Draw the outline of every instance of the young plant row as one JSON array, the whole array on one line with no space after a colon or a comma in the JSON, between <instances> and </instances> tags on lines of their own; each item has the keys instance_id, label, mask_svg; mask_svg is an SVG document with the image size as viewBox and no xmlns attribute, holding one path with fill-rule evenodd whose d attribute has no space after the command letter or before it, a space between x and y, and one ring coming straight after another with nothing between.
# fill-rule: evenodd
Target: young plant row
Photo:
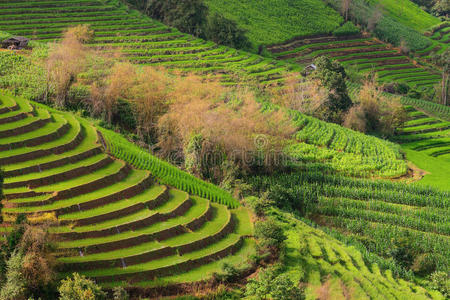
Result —
<instances>
[{"instance_id":1,"label":"young plant row","mask_svg":"<svg viewBox=\"0 0 450 300\"><path fill-rule=\"evenodd\" d=\"M129 163L135 167L141 169L148 170L163 184L169 185L193 195L196 195L227 206L230 208L238 208L239 202L235 199L226 191L212 184L199 179L154 156L128 141L123 137L111 131L104 129L99 129L104 138L106 148L112 155Z\"/></svg>"}]
</instances>

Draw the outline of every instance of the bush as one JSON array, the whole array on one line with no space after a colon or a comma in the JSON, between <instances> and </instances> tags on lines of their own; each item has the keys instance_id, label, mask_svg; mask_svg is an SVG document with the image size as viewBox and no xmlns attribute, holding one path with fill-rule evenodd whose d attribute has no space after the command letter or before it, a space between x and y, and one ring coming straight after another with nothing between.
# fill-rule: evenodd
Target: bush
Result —
<instances>
[{"instance_id":1,"label":"bush","mask_svg":"<svg viewBox=\"0 0 450 300\"><path fill-rule=\"evenodd\" d=\"M440 271L441 272L436 272L430 275L429 280L430 278L429 288L436 290L442 293L444 297L444 298L448 299L449 296L450 298L450 278L448 273Z\"/></svg>"},{"instance_id":2,"label":"bush","mask_svg":"<svg viewBox=\"0 0 450 300\"><path fill-rule=\"evenodd\" d=\"M123 287L119 286L114 288L113 289L113 299L116 300L128 300L129 298L129 296L127 292Z\"/></svg>"},{"instance_id":3,"label":"bush","mask_svg":"<svg viewBox=\"0 0 450 300\"><path fill-rule=\"evenodd\" d=\"M421 276L429 275L435 271L436 271L437 265L437 261L438 261L434 254L426 253L424 254L418 255L415 259L411 268L415 273Z\"/></svg>"},{"instance_id":4,"label":"bush","mask_svg":"<svg viewBox=\"0 0 450 300\"><path fill-rule=\"evenodd\" d=\"M61 281L61 285L59 288L60 300L101 300L106 299L106 295L97 284L84 276L80 276L78 273L74 273L72 278L68 277Z\"/></svg>"},{"instance_id":5,"label":"bush","mask_svg":"<svg viewBox=\"0 0 450 300\"><path fill-rule=\"evenodd\" d=\"M272 220L270 219L266 221L257 222L255 226L255 235L259 240L261 246L269 248L273 247L277 249L280 249L283 243L287 238L284 233L283 229L277 224Z\"/></svg>"},{"instance_id":6,"label":"bush","mask_svg":"<svg viewBox=\"0 0 450 300\"><path fill-rule=\"evenodd\" d=\"M208 40L212 40L216 43L240 49L249 47L249 41L245 35L245 31L239 28L236 22L227 19L221 15L216 13L208 17L207 26L205 32L205 36Z\"/></svg>"},{"instance_id":7,"label":"bush","mask_svg":"<svg viewBox=\"0 0 450 300\"><path fill-rule=\"evenodd\" d=\"M359 28L349 21L350 22L347 22L340 27L333 31L333 35L340 37L341 36L349 36L358 34L360 32Z\"/></svg>"}]
</instances>

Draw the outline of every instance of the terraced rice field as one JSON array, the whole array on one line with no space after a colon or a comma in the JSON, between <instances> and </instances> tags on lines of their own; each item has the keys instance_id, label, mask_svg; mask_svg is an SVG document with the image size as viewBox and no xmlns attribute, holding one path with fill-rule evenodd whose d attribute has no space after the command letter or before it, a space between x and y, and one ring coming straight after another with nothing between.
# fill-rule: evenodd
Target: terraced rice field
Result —
<instances>
[{"instance_id":1,"label":"terraced rice field","mask_svg":"<svg viewBox=\"0 0 450 300\"><path fill-rule=\"evenodd\" d=\"M315 229L296 219L286 216L278 217L286 231L287 237L286 258L287 272L294 282L301 280L307 283L306 294L306 299L418 299L445 299L442 295L435 291L427 290L403 279L395 277L390 269L384 271L375 263L368 263L362 253L353 247L348 247L320 230Z\"/></svg>"},{"instance_id":2,"label":"terraced rice field","mask_svg":"<svg viewBox=\"0 0 450 300\"><path fill-rule=\"evenodd\" d=\"M120 49L125 58L137 64L148 64L202 74L213 74L220 77L225 84L233 84L241 80L251 80L264 83L278 82L287 69L282 63L253 54L217 45L180 32L151 19L134 10L130 9L117 0L104 1L98 0L74 0L42 1L0 0L0 31L5 31L14 35L26 36L41 42L51 42L59 39L62 33L67 27L82 24L89 24L95 32L95 38L89 46L107 51Z\"/></svg>"},{"instance_id":3,"label":"terraced rice field","mask_svg":"<svg viewBox=\"0 0 450 300\"><path fill-rule=\"evenodd\" d=\"M299 128L294 137L297 141L288 150L290 155L302 162L313 163L324 163L332 167L335 171L342 172L348 175L357 176L378 176L386 178L396 177L404 175L407 171L407 167L398 145L372 136L365 135L359 132L351 130L335 124L325 122L315 118L304 115L295 110L291 112L295 125Z\"/></svg>"},{"instance_id":4,"label":"terraced rice field","mask_svg":"<svg viewBox=\"0 0 450 300\"><path fill-rule=\"evenodd\" d=\"M422 50L416 52L416 54L423 59L428 60L431 58L431 53L436 53L440 54L444 52L448 48L450 41L450 22L444 22L436 27L436 29L432 29L428 35L432 41L432 44L428 47Z\"/></svg>"},{"instance_id":5,"label":"terraced rice field","mask_svg":"<svg viewBox=\"0 0 450 300\"><path fill-rule=\"evenodd\" d=\"M409 57L402 54L397 49L391 48L384 43L371 37L362 35L344 37L326 36L296 39L283 44L269 46L268 49L277 59L284 60L304 66L311 63L317 57L325 55L337 60L345 66L352 66L362 73L374 71L378 74L380 82L392 82L390 81L404 82L412 86L423 87L432 86L440 81L440 75L415 64Z\"/></svg>"},{"instance_id":6,"label":"terraced rice field","mask_svg":"<svg viewBox=\"0 0 450 300\"><path fill-rule=\"evenodd\" d=\"M224 260L240 265L253 251L253 241L246 237L253 234L248 212L242 208L230 209L226 206L163 184L148 171L134 168L127 163L105 153L101 135L92 124L69 113L58 112L50 108L2 93L0 97L0 166L5 172L4 192L5 196L3 214L6 222L12 222L18 214L25 214L30 222L37 223L52 220L51 232L58 241L58 259L62 264L61 275L75 271L94 278L100 283L112 285L125 281L129 284L154 285L203 280L215 271L219 271Z\"/></svg>"},{"instance_id":7,"label":"terraced rice field","mask_svg":"<svg viewBox=\"0 0 450 300\"><path fill-rule=\"evenodd\" d=\"M405 146L409 148L426 154L433 157L439 157L450 162L450 122L441 119L428 114L424 111L418 110L411 105L407 106L409 119L403 128L399 129L401 135L397 138L400 142L405 143Z\"/></svg>"},{"instance_id":8,"label":"terraced rice field","mask_svg":"<svg viewBox=\"0 0 450 300\"><path fill-rule=\"evenodd\" d=\"M346 234L357 236L369 245L369 250L382 255L392 249L393 243L403 237L409 237L412 241L412 247L421 253L433 253L442 258L436 260L439 269L447 271L450 264L450 194L446 191L441 191L432 188L389 181L377 181L351 178L334 175L327 175L321 172L311 170L303 173L281 175L276 177L254 178L251 182L258 192L271 191L274 186L280 185L288 189L300 197L317 197L317 204L313 204L311 215L314 220L327 226L340 229Z\"/></svg>"}]
</instances>

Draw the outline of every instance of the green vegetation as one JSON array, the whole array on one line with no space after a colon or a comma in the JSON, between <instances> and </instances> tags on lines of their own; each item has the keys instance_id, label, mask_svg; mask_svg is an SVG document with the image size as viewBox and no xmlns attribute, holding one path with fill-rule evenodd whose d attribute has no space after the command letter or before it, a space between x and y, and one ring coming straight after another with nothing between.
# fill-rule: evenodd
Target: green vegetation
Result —
<instances>
[{"instance_id":1,"label":"green vegetation","mask_svg":"<svg viewBox=\"0 0 450 300\"><path fill-rule=\"evenodd\" d=\"M288 1L289 0L266 1L236 1L204 0L211 11L222 15L236 22L238 26L246 31L246 34L255 50L262 45L269 45L284 42L299 36L304 36L330 33L337 28L343 21L342 17L335 11L331 8L325 5L322 1L314 0Z\"/></svg>"},{"instance_id":2,"label":"green vegetation","mask_svg":"<svg viewBox=\"0 0 450 300\"><path fill-rule=\"evenodd\" d=\"M367 74L371 72L376 72L380 83L388 83L393 82L404 83L410 86L418 89L431 88L440 81L440 74L427 68L415 64L410 58L385 44L375 39L366 36L356 35L350 39L335 33L335 36L329 36L325 37L298 39L294 41L269 47L267 48L276 58L305 66L311 63L317 58L321 56L327 56L338 61L348 69L357 71L362 74Z\"/></svg>"},{"instance_id":3,"label":"green vegetation","mask_svg":"<svg viewBox=\"0 0 450 300\"><path fill-rule=\"evenodd\" d=\"M437 270L447 271L450 263L448 254L449 240L449 193L433 188L386 181L377 181L327 175L323 171L307 170L301 173L286 174L270 177L254 177L250 181L255 190L261 194L267 193L267 197L280 207L297 211L304 207L308 209L302 213L322 224L336 228L363 244L370 251L388 259L393 258L396 263L421 275L427 275ZM421 263L424 256L432 257L432 262L429 266ZM302 199L307 199L307 204L301 203Z\"/></svg>"},{"instance_id":4,"label":"green vegetation","mask_svg":"<svg viewBox=\"0 0 450 300\"><path fill-rule=\"evenodd\" d=\"M285 65L275 61L267 62L263 65L258 65L264 59L257 55L220 46L203 40L164 25L143 15L137 11L130 9L119 1L105 1L94 0L90 1L72 0L64 5L58 6L45 5L41 6L21 1L11 1L6 4L0 2L0 10L5 11L0 17L0 29L14 35L28 36L39 42L45 43L60 39L63 31L68 27L87 23L95 33L95 37L88 45L93 48L108 49L121 49L127 59L137 64L163 66L172 69L178 69L185 72L195 72L199 74L205 74L214 73L226 83L235 84L243 80L267 83L278 81L288 69ZM15 79L8 77L8 82ZM36 77L41 80L46 77ZM46 85L39 85L41 89Z\"/></svg>"},{"instance_id":5,"label":"green vegetation","mask_svg":"<svg viewBox=\"0 0 450 300\"><path fill-rule=\"evenodd\" d=\"M1 211L8 229L17 216L23 213L31 224L52 222L51 233L57 240L58 260L63 271L71 272L76 271L95 278L101 282L117 282L152 272L161 273L159 285L169 281L175 283L205 279L205 272L211 276L221 268L221 263L226 262L236 265L242 264L254 250L254 243L248 238L253 232L248 211L239 206L239 202L218 187L200 180L147 153L112 131L102 129L102 136L90 122L66 112L61 112L2 92L0 108L1 114L2 126L0 141L5 140L7 147L0 150L0 162L5 171L4 191L7 207ZM72 299L69 295L83 293L77 283L82 278L64 281L60 289L61 299ZM11 139L3 136L9 130L20 132ZM203 197L237 208L230 211L227 206L213 203ZM24 120L31 117L32 130L23 130L29 125ZM109 154L118 156L113 158L104 153L103 145L108 145ZM24 119L15 120L8 117L24 114ZM183 270L188 271L192 277L178 275ZM125 162L150 171L135 169ZM59 134L55 134L62 126L67 129ZM211 256L218 262L209 264ZM31 147L27 147L27 141L33 141ZM173 271L166 273L166 267ZM13 112L10 107L18 107ZM192 192L192 196L182 190ZM8 148L16 143L14 149ZM35 120L47 120L42 123Z\"/></svg>"},{"instance_id":6,"label":"green vegetation","mask_svg":"<svg viewBox=\"0 0 450 300\"><path fill-rule=\"evenodd\" d=\"M320 230L309 226L291 214L277 210L272 210L267 213L274 218L283 228L287 238L282 268L278 272L289 277L291 282L305 282L305 299L316 299L325 295L331 299L345 299L351 290L351 299L376 299L381 295L396 298L427 299L443 299L444 297L438 292L418 286L395 275L390 269L384 268L383 264L384 260L367 254L367 252L361 252L352 246L347 246L338 240Z\"/></svg>"},{"instance_id":7,"label":"green vegetation","mask_svg":"<svg viewBox=\"0 0 450 300\"><path fill-rule=\"evenodd\" d=\"M376 0L372 2L380 5L385 13L402 24L414 29L422 33L429 28L439 23L440 22L438 18L431 15L422 10L418 5L409 0Z\"/></svg>"}]
</instances>

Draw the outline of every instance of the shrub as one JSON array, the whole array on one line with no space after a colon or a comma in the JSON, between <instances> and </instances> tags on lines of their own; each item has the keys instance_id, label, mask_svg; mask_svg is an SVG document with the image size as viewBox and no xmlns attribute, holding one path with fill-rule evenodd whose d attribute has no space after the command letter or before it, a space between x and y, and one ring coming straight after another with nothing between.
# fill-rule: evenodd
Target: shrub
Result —
<instances>
[{"instance_id":1,"label":"shrub","mask_svg":"<svg viewBox=\"0 0 450 300\"><path fill-rule=\"evenodd\" d=\"M91 280L84 276L80 276L78 273L74 273L72 276L62 280L59 289L60 296L59 300L99 300L106 299L106 294L102 291L100 287Z\"/></svg>"},{"instance_id":2,"label":"shrub","mask_svg":"<svg viewBox=\"0 0 450 300\"><path fill-rule=\"evenodd\" d=\"M282 227L275 223L273 220L269 219L269 220L257 222L255 225L255 235L259 240L261 246L269 248L273 247L277 249L280 249L283 243L287 238L284 233Z\"/></svg>"},{"instance_id":3,"label":"shrub","mask_svg":"<svg viewBox=\"0 0 450 300\"><path fill-rule=\"evenodd\" d=\"M271 294L274 300L301 300L305 299L304 292L297 286L293 283L288 274L282 274L273 279L272 285Z\"/></svg>"},{"instance_id":4,"label":"shrub","mask_svg":"<svg viewBox=\"0 0 450 300\"><path fill-rule=\"evenodd\" d=\"M128 300L129 298L129 296L127 292L123 287L119 286L113 288L113 299L116 300Z\"/></svg>"},{"instance_id":5,"label":"shrub","mask_svg":"<svg viewBox=\"0 0 450 300\"><path fill-rule=\"evenodd\" d=\"M21 251L14 251L10 259L8 260L6 270L6 281L4 285L0 291L0 300L19 300L26 299L25 296L26 289L25 282L22 271L23 261L24 257Z\"/></svg>"},{"instance_id":6,"label":"shrub","mask_svg":"<svg viewBox=\"0 0 450 300\"><path fill-rule=\"evenodd\" d=\"M436 271L437 265L437 260L434 254L428 253L423 253L425 254L418 255L415 259L411 268L416 274L423 276L428 275Z\"/></svg>"},{"instance_id":7,"label":"shrub","mask_svg":"<svg viewBox=\"0 0 450 300\"><path fill-rule=\"evenodd\" d=\"M350 22L347 22L340 27L336 29L333 31L333 35L338 36L349 36L358 34L360 32L359 28L349 21Z\"/></svg>"},{"instance_id":8,"label":"shrub","mask_svg":"<svg viewBox=\"0 0 450 300\"><path fill-rule=\"evenodd\" d=\"M207 26L205 32L205 36L208 40L212 40L216 43L240 49L249 47L249 41L245 35L245 31L239 28L237 24L233 21L228 19L221 15L216 13L208 17Z\"/></svg>"},{"instance_id":9,"label":"shrub","mask_svg":"<svg viewBox=\"0 0 450 300\"><path fill-rule=\"evenodd\" d=\"M429 288L440 291L443 295L445 299L446 298L450 297L450 278L448 273L440 271L441 272L434 272L434 273L430 275L429 280L430 278Z\"/></svg>"}]
</instances>

